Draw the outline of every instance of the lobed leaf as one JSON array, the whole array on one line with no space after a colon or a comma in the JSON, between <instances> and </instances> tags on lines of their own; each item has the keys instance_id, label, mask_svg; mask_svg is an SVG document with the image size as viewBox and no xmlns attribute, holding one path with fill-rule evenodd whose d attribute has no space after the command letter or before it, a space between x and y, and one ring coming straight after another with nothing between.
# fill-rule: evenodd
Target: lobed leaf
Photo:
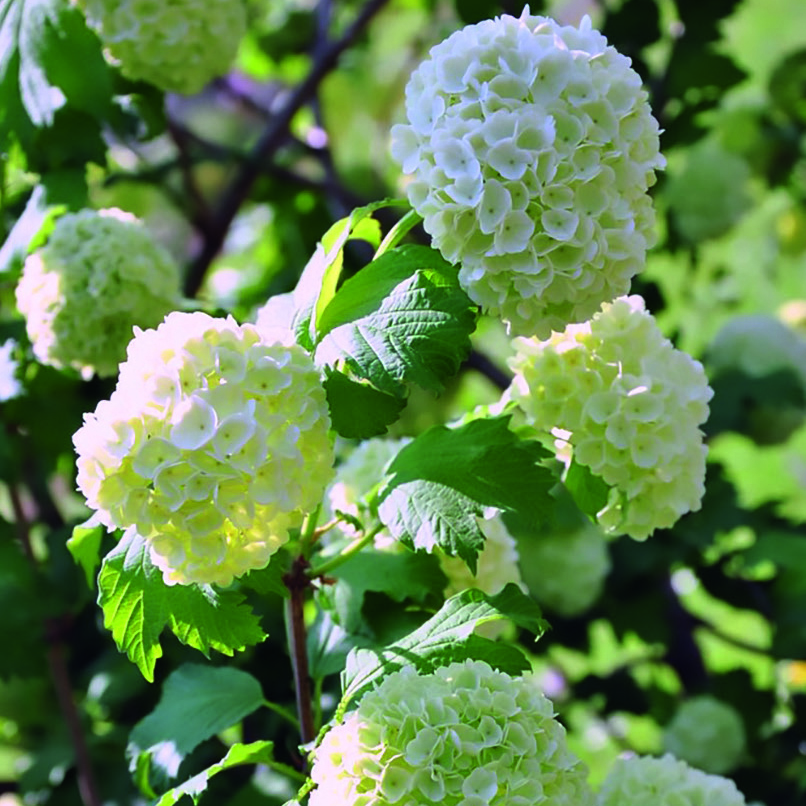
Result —
<instances>
[{"instance_id":1,"label":"lobed leaf","mask_svg":"<svg viewBox=\"0 0 806 806\"><path fill-rule=\"evenodd\" d=\"M150 561L145 539L130 529L124 535L119 544L104 558L98 578L99 592L98 602L104 612L104 625L111 630L119 649L133 661L147 680L153 681L156 661L162 654L159 638L164 628L168 627L181 641L207 654L211 648L228 655L265 640L266 635L260 627L259 620L243 602L243 596L234 592L218 592L208 586L165 586L160 570Z\"/></svg>"}]
</instances>

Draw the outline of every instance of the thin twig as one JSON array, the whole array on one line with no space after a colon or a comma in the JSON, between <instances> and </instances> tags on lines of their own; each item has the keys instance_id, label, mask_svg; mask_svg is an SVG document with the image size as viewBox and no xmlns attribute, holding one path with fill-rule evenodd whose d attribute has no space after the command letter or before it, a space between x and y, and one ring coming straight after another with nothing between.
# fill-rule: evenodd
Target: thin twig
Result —
<instances>
[{"instance_id":1,"label":"thin twig","mask_svg":"<svg viewBox=\"0 0 806 806\"><path fill-rule=\"evenodd\" d=\"M177 149L177 163L181 173L183 188L191 206L191 221L198 230L205 232L209 225L211 214L209 206L199 187L194 174L194 165L190 152L190 148L192 140L187 129L181 124L167 115L167 130Z\"/></svg>"},{"instance_id":2,"label":"thin twig","mask_svg":"<svg viewBox=\"0 0 806 806\"><path fill-rule=\"evenodd\" d=\"M220 206L212 218L199 254L191 263L186 279L185 292L188 297L194 297L203 282L207 270L222 246L233 220L250 192L264 163L282 142L295 115L313 96L319 84L336 64L340 56L356 39L376 13L386 4L389 0L368 0L353 22L341 37L328 43L315 60L307 76L289 95L285 103L269 121L261 136L224 195Z\"/></svg>"}]
</instances>

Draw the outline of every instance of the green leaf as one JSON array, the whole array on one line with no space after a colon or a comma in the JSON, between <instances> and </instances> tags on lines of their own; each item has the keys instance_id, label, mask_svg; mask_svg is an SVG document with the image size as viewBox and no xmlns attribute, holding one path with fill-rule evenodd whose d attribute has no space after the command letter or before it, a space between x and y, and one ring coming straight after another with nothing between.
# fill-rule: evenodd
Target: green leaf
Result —
<instances>
[{"instance_id":1,"label":"green leaf","mask_svg":"<svg viewBox=\"0 0 806 806\"><path fill-rule=\"evenodd\" d=\"M441 570L438 557L422 552L393 552L365 549L355 555L348 561L334 569L332 573L339 581L333 593L333 599L340 622L348 631L355 632L360 626L362 605L367 591L383 593L399 603L409 598L423 603L430 594L441 594L447 583L447 579Z\"/></svg>"},{"instance_id":2,"label":"green leaf","mask_svg":"<svg viewBox=\"0 0 806 806\"><path fill-rule=\"evenodd\" d=\"M10 100L15 112L0 117L4 129L11 131L21 123L43 128L53 125L56 112L67 104L101 119L112 105L112 84L109 69L103 57L100 42L95 34L89 30L80 11L71 4L60 0L0 0L0 107ZM18 98L22 105L14 103Z\"/></svg>"},{"instance_id":3,"label":"green leaf","mask_svg":"<svg viewBox=\"0 0 806 806\"><path fill-rule=\"evenodd\" d=\"M184 758L205 740L236 723L263 705L264 699L260 684L252 675L237 669L185 663L165 679L160 701L155 710L135 725L131 732L127 752L134 766L142 754L151 756L153 763L169 777L175 777Z\"/></svg>"},{"instance_id":4,"label":"green leaf","mask_svg":"<svg viewBox=\"0 0 806 806\"><path fill-rule=\"evenodd\" d=\"M549 453L536 442L521 440L509 430L509 416L489 419L478 419L454 429L438 426L428 430L402 449L387 469L387 480L379 494L379 516L394 536L415 547L430 551L437 545L449 554L461 556L475 574L475 558L485 542L476 521L489 507L517 513L521 519L537 528L548 520L553 507L550 491L557 481L549 469L539 464Z\"/></svg>"},{"instance_id":5,"label":"green leaf","mask_svg":"<svg viewBox=\"0 0 806 806\"><path fill-rule=\"evenodd\" d=\"M368 240L376 248L380 241L380 229L378 223L369 218L374 211L390 206L408 206L407 202L399 200L383 200L353 210L350 215L334 223L323 237L305 268L292 294L295 311L293 327L298 342L307 349L312 350L317 341L318 320L321 314L334 297L343 265L343 253L346 243L352 239Z\"/></svg>"},{"instance_id":6,"label":"green leaf","mask_svg":"<svg viewBox=\"0 0 806 806\"><path fill-rule=\"evenodd\" d=\"M318 336L320 340L315 356L318 364L334 366L344 361L353 375L369 380L378 390L400 397L405 382L413 382L424 388L438 392L442 390L444 378L454 375L471 348L469 336L475 328L476 308L458 284L457 271L432 249L415 245L405 245L386 252L344 283L320 317Z\"/></svg>"},{"instance_id":7,"label":"green leaf","mask_svg":"<svg viewBox=\"0 0 806 806\"><path fill-rule=\"evenodd\" d=\"M598 512L606 506L611 488L602 478L594 475L587 466L580 465L576 460L572 461L564 480L564 485L573 498L579 508L587 515L594 518Z\"/></svg>"},{"instance_id":8,"label":"green leaf","mask_svg":"<svg viewBox=\"0 0 806 806\"><path fill-rule=\"evenodd\" d=\"M468 658L484 660L497 668L510 674L519 674L531 668L529 662L518 649L510 645L495 642L473 635L473 630L479 625L488 621L508 618L540 637L548 626L541 617L540 608L515 585L510 583L498 594L490 596L476 589L468 589L448 599L440 610L419 628L400 641L381 650L356 649L350 652L342 679L344 693L338 710L342 712L349 702L377 684L383 677L408 665L414 665L420 673L427 673L439 667Z\"/></svg>"},{"instance_id":9,"label":"green leaf","mask_svg":"<svg viewBox=\"0 0 806 806\"><path fill-rule=\"evenodd\" d=\"M61 212L63 208L50 207L47 201L45 188L40 185L35 187L26 205L24 212L16 222L0 250L0 274L19 269L29 251L35 238L50 220Z\"/></svg>"},{"instance_id":10,"label":"green leaf","mask_svg":"<svg viewBox=\"0 0 806 806\"><path fill-rule=\"evenodd\" d=\"M406 404L406 400L380 391L365 382L351 379L343 373L326 366L324 383L332 425L338 434L346 438L365 439L385 434L389 425L397 420Z\"/></svg>"},{"instance_id":11,"label":"green leaf","mask_svg":"<svg viewBox=\"0 0 806 806\"><path fill-rule=\"evenodd\" d=\"M106 531L105 527L97 521L94 515L89 520L73 528L72 535L67 541L67 547L77 564L81 567L85 574L88 586L93 589L97 569L100 563L100 550L103 537Z\"/></svg>"},{"instance_id":12,"label":"green leaf","mask_svg":"<svg viewBox=\"0 0 806 806\"><path fill-rule=\"evenodd\" d=\"M235 766L257 764L265 764L273 761L273 743L269 741L258 741L247 744L235 743L228 751L225 757L219 762L197 774L181 785L166 792L157 802L156 806L174 806L183 796L188 795L197 803L202 793L206 790L209 779L220 772Z\"/></svg>"},{"instance_id":13,"label":"green leaf","mask_svg":"<svg viewBox=\"0 0 806 806\"><path fill-rule=\"evenodd\" d=\"M156 661L163 653L158 639L166 626L183 642L207 655L212 648L229 656L266 638L258 619L243 602L243 595L233 592L218 592L207 586L165 586L160 570L150 561L145 540L134 531L126 532L117 547L104 558L98 578L99 592L98 602L104 612L104 625L111 630L119 649L133 661L147 680L153 681Z\"/></svg>"}]
</instances>

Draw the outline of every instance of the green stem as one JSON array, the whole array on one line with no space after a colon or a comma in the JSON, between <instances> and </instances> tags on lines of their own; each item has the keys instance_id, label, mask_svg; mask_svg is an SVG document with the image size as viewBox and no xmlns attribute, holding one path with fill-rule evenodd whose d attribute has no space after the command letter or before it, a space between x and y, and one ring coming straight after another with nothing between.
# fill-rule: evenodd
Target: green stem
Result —
<instances>
[{"instance_id":1,"label":"green stem","mask_svg":"<svg viewBox=\"0 0 806 806\"><path fill-rule=\"evenodd\" d=\"M312 567L307 570L307 574L309 578L315 578L323 576L344 563L366 546L371 543L375 536L384 528L384 524L379 524L363 536L347 546L340 553L316 567Z\"/></svg>"},{"instance_id":2,"label":"green stem","mask_svg":"<svg viewBox=\"0 0 806 806\"><path fill-rule=\"evenodd\" d=\"M382 241L374 255L373 260L378 258L387 251L395 247L412 228L422 221L422 217L413 209L407 212L390 230Z\"/></svg>"},{"instance_id":3,"label":"green stem","mask_svg":"<svg viewBox=\"0 0 806 806\"><path fill-rule=\"evenodd\" d=\"M263 704L263 706L277 714L288 722L299 732L300 725L299 721L292 712L281 706L266 700Z\"/></svg>"}]
</instances>

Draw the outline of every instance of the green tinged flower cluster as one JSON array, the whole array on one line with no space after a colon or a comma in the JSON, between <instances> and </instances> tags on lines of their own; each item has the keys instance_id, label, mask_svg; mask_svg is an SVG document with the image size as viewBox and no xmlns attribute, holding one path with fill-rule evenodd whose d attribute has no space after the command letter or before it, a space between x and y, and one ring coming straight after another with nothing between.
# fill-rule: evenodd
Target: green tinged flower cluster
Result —
<instances>
[{"instance_id":1,"label":"green tinged flower cluster","mask_svg":"<svg viewBox=\"0 0 806 806\"><path fill-rule=\"evenodd\" d=\"M463 28L435 47L411 77L406 88L407 124L392 128L392 155L413 178L407 189L410 202L421 216L434 244L449 261L461 264L459 279L469 296L486 311L502 317L516 333L545 337L569 323L587 320L602 304L628 291L631 278L643 268L646 250L654 241L654 212L647 191L665 162L659 151L659 130L636 71L585 18L578 29L524 12L520 19L506 15Z\"/></svg>"},{"instance_id":2,"label":"green tinged flower cluster","mask_svg":"<svg viewBox=\"0 0 806 806\"><path fill-rule=\"evenodd\" d=\"M521 556L521 567L526 585L538 602L565 617L576 616L586 611L598 598L602 591L605 579L611 567L606 538L600 528L587 522L575 530L568 532L540 534L523 538L518 541L518 550Z\"/></svg>"},{"instance_id":3,"label":"green tinged flower cluster","mask_svg":"<svg viewBox=\"0 0 806 806\"><path fill-rule=\"evenodd\" d=\"M509 364L516 375L509 392L536 430L554 431L572 446L574 459L612 487L608 503L596 516L604 529L643 539L656 529L670 527L686 512L699 509L704 489L706 449L699 426L708 416L708 402L712 396L701 364L672 345L662 334L639 296L630 296L602 306L602 311L585 324L574 325L544 341L522 338L514 340L517 352Z\"/></svg>"},{"instance_id":4,"label":"green tinged flower cluster","mask_svg":"<svg viewBox=\"0 0 806 806\"><path fill-rule=\"evenodd\" d=\"M171 256L155 242L137 219L118 210L84 211L59 217L46 244L28 257L16 291L17 306L26 319L27 332L35 355L40 362L59 368L72 367L88 378L94 373L112 377L125 357L134 326L153 327L180 303L179 270Z\"/></svg>"},{"instance_id":5,"label":"green tinged flower cluster","mask_svg":"<svg viewBox=\"0 0 806 806\"><path fill-rule=\"evenodd\" d=\"M745 806L745 799L732 780L719 776L706 774L667 754L661 758L635 757L618 759L603 784L595 806L671 806Z\"/></svg>"},{"instance_id":6,"label":"green tinged flower cluster","mask_svg":"<svg viewBox=\"0 0 806 806\"><path fill-rule=\"evenodd\" d=\"M552 703L540 693L533 681L496 671L482 661L465 660L420 676L410 666L385 678L375 690L365 695L354 712L327 733L316 752L311 774L315 784L308 806L387 806L434 806L590 806L594 798L586 783L586 767L568 750L564 728L554 719Z\"/></svg>"},{"instance_id":7,"label":"green tinged flower cluster","mask_svg":"<svg viewBox=\"0 0 806 806\"><path fill-rule=\"evenodd\" d=\"M108 52L120 62L121 69L129 78L147 81L167 91L188 94L197 93L212 79L225 73L231 64L247 28L246 8L242 0L80 0L89 21L97 30Z\"/></svg>"},{"instance_id":8,"label":"green tinged flower cluster","mask_svg":"<svg viewBox=\"0 0 806 806\"><path fill-rule=\"evenodd\" d=\"M673 755L709 773L722 774L730 772L737 766L745 749L745 730L742 718L733 707L708 695L703 695L688 700L681 705L664 732L663 739L664 749Z\"/></svg>"},{"instance_id":9,"label":"green tinged flower cluster","mask_svg":"<svg viewBox=\"0 0 806 806\"><path fill-rule=\"evenodd\" d=\"M166 584L215 583L226 586L237 576L265 565L273 553L288 540L288 529L299 526L305 513L317 507L331 478L334 458L324 388L309 356L302 348L267 340L256 327L197 313L172 313L156 330L136 331L112 398L99 404L73 438L78 455L78 486L107 528L133 528L148 541L152 560L162 571Z\"/></svg>"}]
</instances>

